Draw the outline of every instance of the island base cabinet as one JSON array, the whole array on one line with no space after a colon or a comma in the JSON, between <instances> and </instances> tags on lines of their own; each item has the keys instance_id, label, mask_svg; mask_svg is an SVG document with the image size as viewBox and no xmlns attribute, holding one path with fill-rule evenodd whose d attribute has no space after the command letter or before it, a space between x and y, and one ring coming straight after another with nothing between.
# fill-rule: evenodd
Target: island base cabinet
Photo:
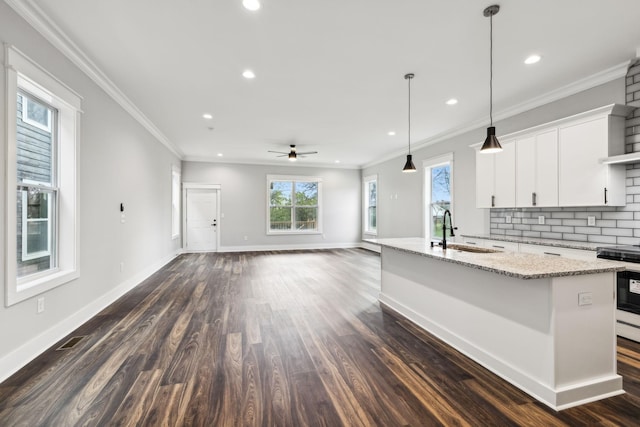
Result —
<instances>
[{"instance_id":1,"label":"island base cabinet","mask_svg":"<svg viewBox=\"0 0 640 427\"><path fill-rule=\"evenodd\" d=\"M615 310L614 288L615 272L524 280L384 247L382 251L382 282L380 301L385 307L405 317L446 342L461 352L550 407L559 410L623 393L621 376L617 375L616 360Z\"/></svg>"}]
</instances>

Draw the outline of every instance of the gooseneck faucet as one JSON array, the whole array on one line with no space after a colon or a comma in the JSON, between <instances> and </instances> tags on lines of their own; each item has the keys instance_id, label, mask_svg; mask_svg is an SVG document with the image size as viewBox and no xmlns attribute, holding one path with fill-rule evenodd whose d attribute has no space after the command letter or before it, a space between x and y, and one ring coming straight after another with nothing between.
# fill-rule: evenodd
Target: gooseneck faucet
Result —
<instances>
[{"instance_id":1,"label":"gooseneck faucet","mask_svg":"<svg viewBox=\"0 0 640 427\"><path fill-rule=\"evenodd\" d=\"M455 237L454 229L458 229L454 227L453 228L452 217L451 213L448 209L444 211L443 218L443 225L442 234L443 232L442 241L442 249L446 251L446 233L447 229L446 222L447 214L449 218L450 237Z\"/></svg>"}]
</instances>

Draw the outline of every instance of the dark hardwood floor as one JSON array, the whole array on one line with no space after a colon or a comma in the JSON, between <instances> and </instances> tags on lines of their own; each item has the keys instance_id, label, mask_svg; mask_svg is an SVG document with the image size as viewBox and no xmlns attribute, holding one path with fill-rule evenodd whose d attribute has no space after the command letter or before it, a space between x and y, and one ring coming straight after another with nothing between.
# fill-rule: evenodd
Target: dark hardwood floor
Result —
<instances>
[{"instance_id":1,"label":"dark hardwood floor","mask_svg":"<svg viewBox=\"0 0 640 427\"><path fill-rule=\"evenodd\" d=\"M0 385L0 426L144 425L149 426L429 426L441 425L484 426L594 426L640 426L640 344L620 338L618 344L618 371L623 375L626 394L559 412L553 411L408 322L382 310L377 301L380 272L380 256L364 250L329 250L321 251L200 254L184 254L74 332L71 336L85 336L74 348L48 351Z\"/></svg>"}]
</instances>

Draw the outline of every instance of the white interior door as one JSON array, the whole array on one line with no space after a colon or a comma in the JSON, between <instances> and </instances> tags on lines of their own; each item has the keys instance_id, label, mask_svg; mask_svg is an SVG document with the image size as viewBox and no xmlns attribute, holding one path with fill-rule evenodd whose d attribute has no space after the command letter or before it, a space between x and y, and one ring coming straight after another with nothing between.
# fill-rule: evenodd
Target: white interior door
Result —
<instances>
[{"instance_id":1,"label":"white interior door","mask_svg":"<svg viewBox=\"0 0 640 427\"><path fill-rule=\"evenodd\" d=\"M187 250L203 251L217 251L217 246L218 220L217 215L218 191L214 189L187 189L186 194L186 246Z\"/></svg>"}]
</instances>

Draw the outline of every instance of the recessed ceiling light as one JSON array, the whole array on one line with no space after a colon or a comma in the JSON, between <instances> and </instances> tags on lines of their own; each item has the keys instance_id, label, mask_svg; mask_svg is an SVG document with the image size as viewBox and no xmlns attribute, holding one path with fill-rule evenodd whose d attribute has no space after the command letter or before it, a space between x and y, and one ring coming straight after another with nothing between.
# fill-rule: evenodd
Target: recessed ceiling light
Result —
<instances>
[{"instance_id":1,"label":"recessed ceiling light","mask_svg":"<svg viewBox=\"0 0 640 427\"><path fill-rule=\"evenodd\" d=\"M395 131L389 131L388 134L389 136L393 136L397 134L396 133Z\"/></svg>"},{"instance_id":2,"label":"recessed ceiling light","mask_svg":"<svg viewBox=\"0 0 640 427\"><path fill-rule=\"evenodd\" d=\"M336 164L340 163L340 160L335 160L335 162Z\"/></svg>"},{"instance_id":3,"label":"recessed ceiling light","mask_svg":"<svg viewBox=\"0 0 640 427\"><path fill-rule=\"evenodd\" d=\"M247 79L252 79L256 77L254 72L251 70L245 70L242 74L243 77Z\"/></svg>"},{"instance_id":4,"label":"recessed ceiling light","mask_svg":"<svg viewBox=\"0 0 640 427\"><path fill-rule=\"evenodd\" d=\"M205 119L209 119L208 120L213 118L213 116L211 114L207 113L206 113L201 116Z\"/></svg>"},{"instance_id":5,"label":"recessed ceiling light","mask_svg":"<svg viewBox=\"0 0 640 427\"><path fill-rule=\"evenodd\" d=\"M252 11L256 11L260 9L261 5L259 1L257 0L243 0L242 5L248 10Z\"/></svg>"},{"instance_id":6,"label":"recessed ceiling light","mask_svg":"<svg viewBox=\"0 0 640 427\"><path fill-rule=\"evenodd\" d=\"M223 155L223 153L218 153L217 155L218 157L222 157Z\"/></svg>"},{"instance_id":7,"label":"recessed ceiling light","mask_svg":"<svg viewBox=\"0 0 640 427\"><path fill-rule=\"evenodd\" d=\"M454 105L458 103L458 100L454 98L452 98L446 101L447 106L448 105Z\"/></svg>"},{"instance_id":8,"label":"recessed ceiling light","mask_svg":"<svg viewBox=\"0 0 640 427\"><path fill-rule=\"evenodd\" d=\"M531 55L525 59L524 63L528 65L534 64L540 61L541 59L542 58L538 55L535 54Z\"/></svg>"}]
</instances>

